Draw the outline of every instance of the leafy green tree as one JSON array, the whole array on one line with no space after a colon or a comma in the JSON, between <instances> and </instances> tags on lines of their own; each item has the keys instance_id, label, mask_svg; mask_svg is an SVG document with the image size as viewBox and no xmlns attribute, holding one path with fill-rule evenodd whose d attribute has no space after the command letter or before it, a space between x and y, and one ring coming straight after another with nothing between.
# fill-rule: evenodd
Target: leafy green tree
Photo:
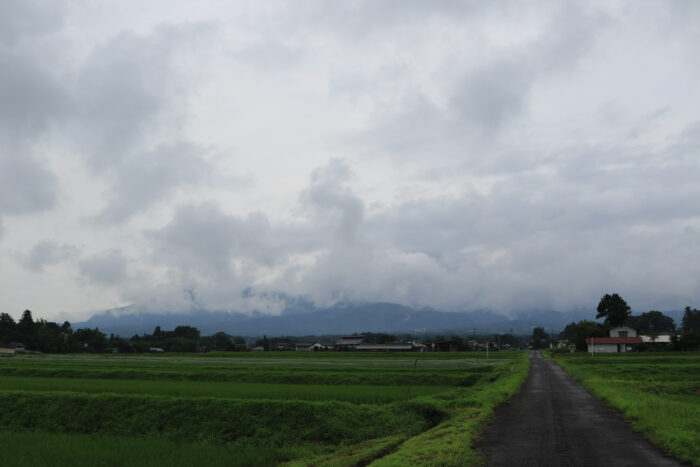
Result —
<instances>
[{"instance_id":1,"label":"leafy green tree","mask_svg":"<svg viewBox=\"0 0 700 467\"><path fill-rule=\"evenodd\" d=\"M213 337L213 345L215 349L220 350L228 350L232 342L230 338L226 333L222 332L216 332Z\"/></svg>"},{"instance_id":2,"label":"leafy green tree","mask_svg":"<svg viewBox=\"0 0 700 467\"><path fill-rule=\"evenodd\" d=\"M605 318L604 323L612 327L624 325L627 321L631 314L631 309L622 297L616 293L612 294L606 294L602 297L598 305L596 319Z\"/></svg>"},{"instance_id":3,"label":"leafy green tree","mask_svg":"<svg viewBox=\"0 0 700 467\"><path fill-rule=\"evenodd\" d=\"M659 311L654 310L643 313L638 316L632 316L628 319L627 324L632 327L640 331L660 333L663 332L673 332L675 329L675 323L673 319Z\"/></svg>"},{"instance_id":4,"label":"leafy green tree","mask_svg":"<svg viewBox=\"0 0 700 467\"><path fill-rule=\"evenodd\" d=\"M567 339L569 342L574 344L577 350L584 351L587 349L586 342L586 338L593 337L605 337L608 333L607 329L602 325L593 321L585 320L578 322L573 322L566 326L560 337Z\"/></svg>"},{"instance_id":5,"label":"leafy green tree","mask_svg":"<svg viewBox=\"0 0 700 467\"><path fill-rule=\"evenodd\" d=\"M108 347L108 341L106 336L104 333L100 332L98 328L92 329L84 328L82 329L78 329L75 333L75 338L80 351L92 353L103 353L107 351Z\"/></svg>"},{"instance_id":6,"label":"leafy green tree","mask_svg":"<svg viewBox=\"0 0 700 467\"><path fill-rule=\"evenodd\" d=\"M200 331L196 327L188 326L177 326L172 333L176 337L180 337L186 339L197 339L200 335Z\"/></svg>"}]
</instances>

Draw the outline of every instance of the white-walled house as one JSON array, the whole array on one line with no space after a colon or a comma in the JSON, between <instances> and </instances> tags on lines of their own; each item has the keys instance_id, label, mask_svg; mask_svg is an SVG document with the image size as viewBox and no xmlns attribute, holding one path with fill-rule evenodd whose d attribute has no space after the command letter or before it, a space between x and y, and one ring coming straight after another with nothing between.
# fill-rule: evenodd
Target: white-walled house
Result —
<instances>
[{"instance_id":1,"label":"white-walled house","mask_svg":"<svg viewBox=\"0 0 700 467\"><path fill-rule=\"evenodd\" d=\"M610 337L594 337L586 338L588 352L595 353L606 353L627 352L632 350L634 345L642 343L643 339L637 335L637 331L633 328L623 326L610 329Z\"/></svg>"},{"instance_id":2,"label":"white-walled house","mask_svg":"<svg viewBox=\"0 0 700 467\"><path fill-rule=\"evenodd\" d=\"M636 329L630 327L624 326L615 327L610 329L609 333L611 337L638 337Z\"/></svg>"}]
</instances>

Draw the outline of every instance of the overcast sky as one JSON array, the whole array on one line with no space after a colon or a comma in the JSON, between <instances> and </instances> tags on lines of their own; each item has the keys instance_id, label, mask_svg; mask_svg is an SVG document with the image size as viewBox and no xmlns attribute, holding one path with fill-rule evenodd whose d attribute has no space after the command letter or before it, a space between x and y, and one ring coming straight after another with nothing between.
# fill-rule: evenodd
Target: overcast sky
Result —
<instances>
[{"instance_id":1,"label":"overcast sky","mask_svg":"<svg viewBox=\"0 0 700 467\"><path fill-rule=\"evenodd\" d=\"M0 310L18 316L26 307L45 319L83 319L95 311L137 303L160 312L199 309L279 313L282 306L272 293L307 297L322 307L341 301L383 301L446 310L593 309L603 293L619 292L636 312L700 307L700 1L417 1L403 0L258 2L121 1L117 2L3 0L0 4Z\"/></svg>"}]
</instances>

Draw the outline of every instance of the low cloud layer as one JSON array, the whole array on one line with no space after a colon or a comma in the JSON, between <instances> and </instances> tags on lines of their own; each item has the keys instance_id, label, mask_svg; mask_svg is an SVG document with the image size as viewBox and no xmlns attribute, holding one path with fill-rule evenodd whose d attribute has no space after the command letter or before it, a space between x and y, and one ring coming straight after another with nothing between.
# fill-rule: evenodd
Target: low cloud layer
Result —
<instances>
[{"instance_id":1,"label":"low cloud layer","mask_svg":"<svg viewBox=\"0 0 700 467\"><path fill-rule=\"evenodd\" d=\"M0 8L0 120L0 276L5 284L0 310L15 313L29 307L42 317L79 316L132 303L158 311L205 309L279 314L287 297L305 297L321 307L349 301L383 301L448 310L592 309L605 292L618 292L638 311L700 306L700 184L700 66L697 62L700 10L690 2L571 2L567 4L507 2L348 2L336 5L318 2L191 6L187 3L100 5L78 2L7 2Z\"/></svg>"}]
</instances>

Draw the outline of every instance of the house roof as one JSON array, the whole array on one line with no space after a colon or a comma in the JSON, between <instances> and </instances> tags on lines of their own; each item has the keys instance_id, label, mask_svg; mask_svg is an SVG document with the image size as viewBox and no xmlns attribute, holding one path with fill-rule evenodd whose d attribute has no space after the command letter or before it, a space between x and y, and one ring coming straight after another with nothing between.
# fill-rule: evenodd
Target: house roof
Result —
<instances>
[{"instance_id":1,"label":"house roof","mask_svg":"<svg viewBox=\"0 0 700 467\"><path fill-rule=\"evenodd\" d=\"M593 343L596 344L631 344L642 343L643 341L641 337L597 337L593 338L586 338L586 343L589 344Z\"/></svg>"},{"instance_id":2,"label":"house roof","mask_svg":"<svg viewBox=\"0 0 700 467\"><path fill-rule=\"evenodd\" d=\"M347 336L349 337L344 337L337 341L336 345L357 345L362 343L366 340L364 336Z\"/></svg>"}]
</instances>

